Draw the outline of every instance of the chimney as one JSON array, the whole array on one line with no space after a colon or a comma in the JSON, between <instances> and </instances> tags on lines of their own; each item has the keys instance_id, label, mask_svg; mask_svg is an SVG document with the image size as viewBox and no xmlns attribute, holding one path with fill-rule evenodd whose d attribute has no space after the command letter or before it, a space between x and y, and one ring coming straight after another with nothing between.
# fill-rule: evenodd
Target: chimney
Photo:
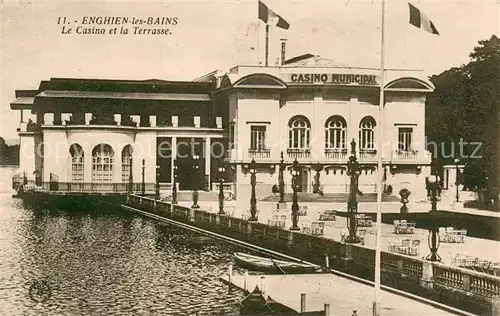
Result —
<instances>
[{"instance_id":1,"label":"chimney","mask_svg":"<svg viewBox=\"0 0 500 316\"><path fill-rule=\"evenodd\" d=\"M286 54L286 39L280 39L281 43L281 65L284 65Z\"/></svg>"}]
</instances>

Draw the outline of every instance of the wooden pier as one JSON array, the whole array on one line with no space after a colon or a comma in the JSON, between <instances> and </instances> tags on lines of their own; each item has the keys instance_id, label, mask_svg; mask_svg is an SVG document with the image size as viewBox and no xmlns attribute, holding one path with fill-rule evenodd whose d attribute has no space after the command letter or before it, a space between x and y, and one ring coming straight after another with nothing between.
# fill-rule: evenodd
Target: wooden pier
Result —
<instances>
[{"instance_id":1,"label":"wooden pier","mask_svg":"<svg viewBox=\"0 0 500 316\"><path fill-rule=\"evenodd\" d=\"M328 273L324 274L255 275L241 274L236 272L222 277L222 281L247 292L252 291L256 286L261 289L265 297L269 297L277 303L293 311L299 315L351 316L355 310L358 315L372 315L373 287ZM434 315L432 316L458 315L456 313L428 305L418 301L385 291L383 291L381 298L383 315L389 316ZM460 311L460 315L473 315Z\"/></svg>"}]
</instances>

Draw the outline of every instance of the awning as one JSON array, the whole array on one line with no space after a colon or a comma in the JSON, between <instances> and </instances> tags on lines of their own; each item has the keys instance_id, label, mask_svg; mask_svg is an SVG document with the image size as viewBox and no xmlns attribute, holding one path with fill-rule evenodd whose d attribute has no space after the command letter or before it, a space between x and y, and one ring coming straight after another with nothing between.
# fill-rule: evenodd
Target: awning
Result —
<instances>
[{"instance_id":1,"label":"awning","mask_svg":"<svg viewBox=\"0 0 500 316\"><path fill-rule=\"evenodd\" d=\"M15 110L19 110L32 109L34 102L35 98L33 97L18 97L17 99L11 102L11 109Z\"/></svg>"},{"instance_id":2,"label":"awning","mask_svg":"<svg viewBox=\"0 0 500 316\"><path fill-rule=\"evenodd\" d=\"M177 101L210 101L210 98L208 94L195 94L173 93L145 93L123 92L112 92L90 91L65 91L45 90L37 95L37 97L54 98L78 98L101 99L119 99L142 100L154 100Z\"/></svg>"}]
</instances>

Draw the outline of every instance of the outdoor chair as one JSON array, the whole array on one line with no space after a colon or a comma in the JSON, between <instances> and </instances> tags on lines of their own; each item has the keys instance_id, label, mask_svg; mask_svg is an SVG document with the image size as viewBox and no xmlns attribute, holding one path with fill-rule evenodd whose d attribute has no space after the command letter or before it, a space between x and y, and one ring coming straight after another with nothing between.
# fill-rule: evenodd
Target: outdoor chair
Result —
<instances>
[{"instance_id":1,"label":"outdoor chair","mask_svg":"<svg viewBox=\"0 0 500 316\"><path fill-rule=\"evenodd\" d=\"M395 252L396 250L396 248L397 244L393 241L388 241L388 251L391 252Z\"/></svg>"},{"instance_id":2,"label":"outdoor chair","mask_svg":"<svg viewBox=\"0 0 500 316\"><path fill-rule=\"evenodd\" d=\"M349 231L345 228L343 228L340 232L341 242L345 242L345 240L349 234Z\"/></svg>"},{"instance_id":3,"label":"outdoor chair","mask_svg":"<svg viewBox=\"0 0 500 316\"><path fill-rule=\"evenodd\" d=\"M312 222L311 225L311 234L313 235L317 235L318 231L318 223L316 222Z\"/></svg>"},{"instance_id":4,"label":"outdoor chair","mask_svg":"<svg viewBox=\"0 0 500 316\"><path fill-rule=\"evenodd\" d=\"M318 225L318 235L319 235L323 236L324 234L324 230L325 224L324 222L320 222Z\"/></svg>"},{"instance_id":5,"label":"outdoor chair","mask_svg":"<svg viewBox=\"0 0 500 316\"><path fill-rule=\"evenodd\" d=\"M412 256L418 256L419 250L420 240L413 240L411 243L411 247L408 249L410 250L408 254Z\"/></svg>"},{"instance_id":6,"label":"outdoor chair","mask_svg":"<svg viewBox=\"0 0 500 316\"><path fill-rule=\"evenodd\" d=\"M286 215L282 215L280 221L279 225L282 229L283 228L285 227L286 219L287 216Z\"/></svg>"}]
</instances>

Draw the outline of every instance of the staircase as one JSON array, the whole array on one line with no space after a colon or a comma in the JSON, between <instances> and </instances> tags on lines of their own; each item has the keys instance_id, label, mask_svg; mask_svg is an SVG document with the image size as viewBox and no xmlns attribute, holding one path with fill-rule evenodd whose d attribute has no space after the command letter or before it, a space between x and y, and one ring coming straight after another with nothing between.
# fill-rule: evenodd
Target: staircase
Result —
<instances>
[{"instance_id":1,"label":"staircase","mask_svg":"<svg viewBox=\"0 0 500 316\"><path fill-rule=\"evenodd\" d=\"M349 197L349 193L326 193L322 196L318 194L299 192L297 194L299 202L311 202L338 203L347 202ZM357 201L362 203L365 202L377 202L377 194L373 193L367 193L369 194L357 195ZM383 194L382 197L382 202L400 202L399 198L395 196ZM279 194L263 198L262 201L275 202L279 201ZM286 193L284 197L286 202L292 202L293 193Z\"/></svg>"}]
</instances>

